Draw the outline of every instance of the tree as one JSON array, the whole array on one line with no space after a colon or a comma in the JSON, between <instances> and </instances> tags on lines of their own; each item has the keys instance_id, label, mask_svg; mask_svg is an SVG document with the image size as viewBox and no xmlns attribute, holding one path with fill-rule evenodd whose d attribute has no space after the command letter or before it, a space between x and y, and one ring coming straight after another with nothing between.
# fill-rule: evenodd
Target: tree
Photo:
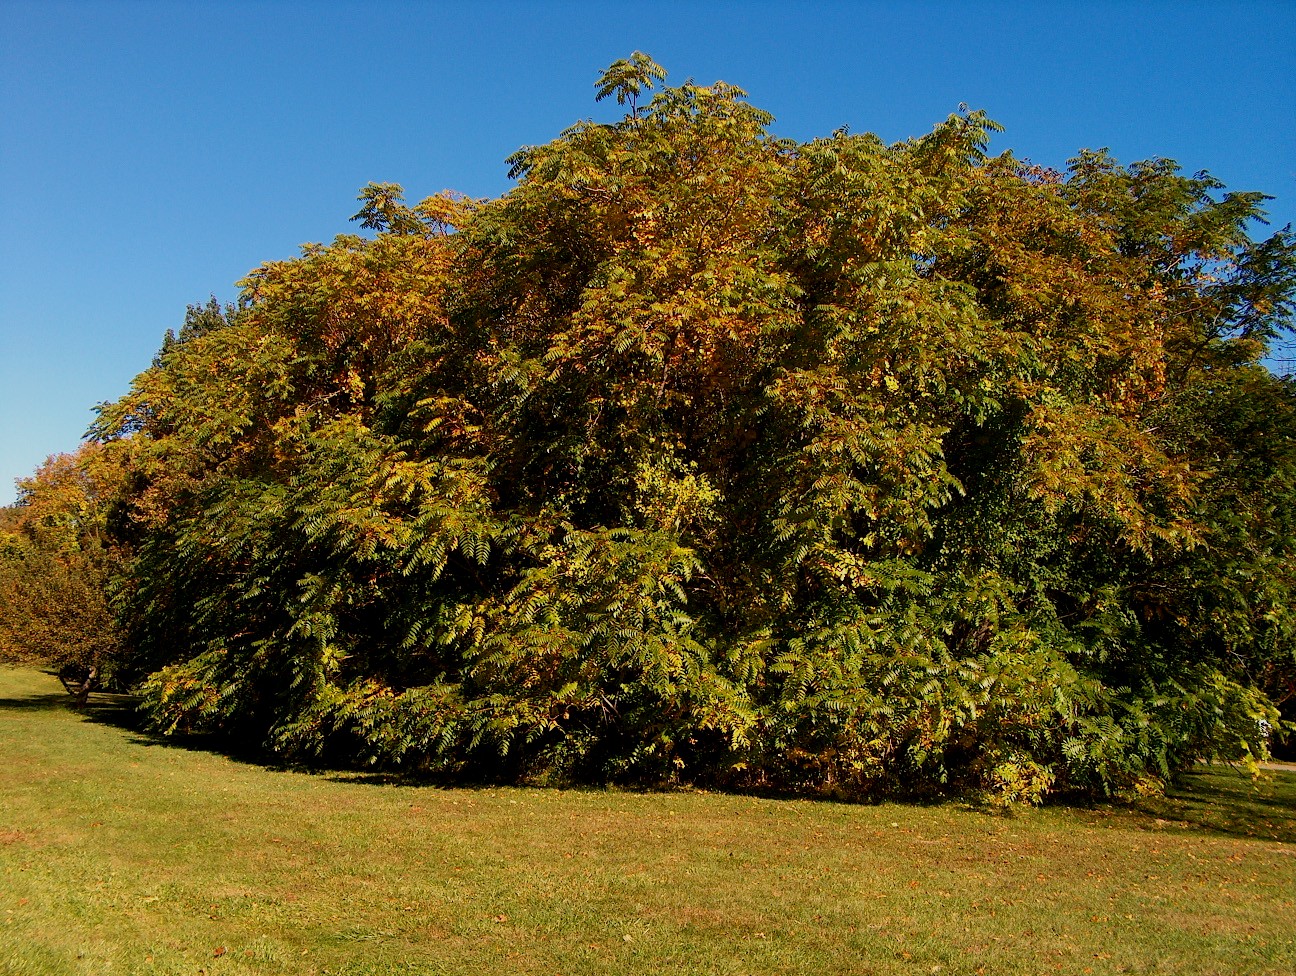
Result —
<instances>
[{"instance_id":1,"label":"tree","mask_svg":"<svg viewBox=\"0 0 1296 976\"><path fill-rule=\"evenodd\" d=\"M116 447L88 443L75 453L50 457L31 478L20 481L17 505L0 511L0 641L0 660L43 663L56 668L83 705L93 687L113 683L124 650L109 602L111 583L120 566L120 550L111 540L111 519L127 472Z\"/></svg>"},{"instance_id":2,"label":"tree","mask_svg":"<svg viewBox=\"0 0 1296 976\"><path fill-rule=\"evenodd\" d=\"M120 671L139 681L156 727L249 736L283 753L485 777L703 781L861 795L883 790L978 792L1010 803L1068 790L1102 793L1149 787L1202 755L1260 759L1291 669L1291 445L1260 432L1290 429L1291 387L1256 365L1276 338L1290 333L1296 270L1286 233L1255 243L1244 232L1263 202L1161 161L1122 167L1104 153L1082 153L1065 174L986 153L996 125L979 112L955 114L922 138L892 145L843 131L801 145L769 134L770 118L729 83L656 88L665 72L638 53L601 76L597 93L631 107L618 123L583 123L510 159L518 185L496 201L442 194L410 207L395 184L369 184L356 218L374 237L347 236L252 272L237 309L190 311L212 327L183 329L121 401L103 408L94 435L132 459L118 534L132 558L114 586L126 640Z\"/></svg>"}]
</instances>

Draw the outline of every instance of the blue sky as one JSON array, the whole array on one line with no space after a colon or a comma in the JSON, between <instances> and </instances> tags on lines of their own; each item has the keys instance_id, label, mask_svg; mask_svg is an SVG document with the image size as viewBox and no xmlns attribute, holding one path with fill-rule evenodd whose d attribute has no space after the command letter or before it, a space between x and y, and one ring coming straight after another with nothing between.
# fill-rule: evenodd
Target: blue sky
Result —
<instances>
[{"instance_id":1,"label":"blue sky","mask_svg":"<svg viewBox=\"0 0 1296 976\"><path fill-rule=\"evenodd\" d=\"M1109 147L1123 161L1170 156L1189 170L1208 169L1231 188L1267 191L1274 225L1296 222L1296 2L962 3L635 3L197 2L0 0L0 505L13 501L13 484L49 454L75 448L98 402L120 397L191 303L236 297L236 281L262 261L292 257L300 245L350 231L357 190L369 181L400 182L413 200L448 187L479 197L507 192L505 157L521 145L547 141L580 117L610 118L616 107L593 103L593 83L601 67L640 48L670 69L670 82L724 80L746 88L753 103L774 113L778 135L807 140L844 125L894 140L921 134L961 105L982 108L1007 128L992 146L1059 167L1080 148Z\"/></svg>"}]
</instances>

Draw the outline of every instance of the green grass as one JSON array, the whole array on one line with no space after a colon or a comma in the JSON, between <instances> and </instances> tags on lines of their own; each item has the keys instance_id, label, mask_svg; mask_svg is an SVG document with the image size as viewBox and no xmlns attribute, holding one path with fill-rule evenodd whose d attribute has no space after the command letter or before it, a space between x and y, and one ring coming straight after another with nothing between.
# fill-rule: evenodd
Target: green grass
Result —
<instances>
[{"instance_id":1,"label":"green grass","mask_svg":"<svg viewBox=\"0 0 1296 976\"><path fill-rule=\"evenodd\" d=\"M1002 817L956 805L854 805L683 792L657 794L518 789L446 789L268 770L211 753L155 743L113 721L112 702L101 697L86 715L70 711L55 679L31 670L0 668L0 974L100 974L797 973L1274 973L1296 973L1296 773L1279 773L1259 788L1230 770L1195 775L1182 790L1140 808L1045 808Z\"/></svg>"}]
</instances>

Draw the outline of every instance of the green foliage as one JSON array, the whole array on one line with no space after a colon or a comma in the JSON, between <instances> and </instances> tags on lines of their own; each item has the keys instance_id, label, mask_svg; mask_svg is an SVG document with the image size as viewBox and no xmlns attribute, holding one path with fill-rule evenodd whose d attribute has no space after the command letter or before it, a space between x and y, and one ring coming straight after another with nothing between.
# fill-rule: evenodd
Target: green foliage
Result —
<instances>
[{"instance_id":1,"label":"green foliage","mask_svg":"<svg viewBox=\"0 0 1296 976\"><path fill-rule=\"evenodd\" d=\"M618 105L631 104L631 115L636 118L638 114L637 102L644 89L653 89L656 82L664 82L667 72L643 53L636 51L627 59L619 59L607 68L596 83L597 92L596 102L614 94Z\"/></svg>"},{"instance_id":2,"label":"green foliage","mask_svg":"<svg viewBox=\"0 0 1296 976\"><path fill-rule=\"evenodd\" d=\"M1264 200L1159 160L1122 167L1104 153L1082 153L1063 174L986 152L996 125L979 112L952 116L923 138L892 145L842 131L801 145L769 134L770 119L732 85L662 87L663 70L639 53L602 75L597 94L631 106L621 122L584 122L510 160L519 184L497 201L440 195L409 207L395 184L369 184L356 218L374 237L347 236L253 271L236 308L198 307L124 399L103 408L94 435L131 458L115 534L131 555L114 586L127 641L116 666L140 684L157 728L248 736L287 755L505 779L686 780L860 796L887 790L966 792L998 802L1035 802L1056 791L1137 792L1206 754L1244 763L1263 758L1295 674L1296 461L1293 387L1257 365L1272 340L1291 331L1296 255L1285 231L1256 243L1245 232Z\"/></svg>"}]
</instances>

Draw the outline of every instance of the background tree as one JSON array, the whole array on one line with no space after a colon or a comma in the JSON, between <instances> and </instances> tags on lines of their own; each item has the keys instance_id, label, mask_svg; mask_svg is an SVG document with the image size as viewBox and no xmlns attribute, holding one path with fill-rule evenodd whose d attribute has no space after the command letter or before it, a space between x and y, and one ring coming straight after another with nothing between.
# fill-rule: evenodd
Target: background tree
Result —
<instances>
[{"instance_id":1,"label":"background tree","mask_svg":"<svg viewBox=\"0 0 1296 976\"><path fill-rule=\"evenodd\" d=\"M127 476L120 446L88 443L73 454L51 456L31 478L20 481L18 503L0 512L0 660L44 663L57 669L82 702L95 685L113 684L125 649L108 600L113 582L121 567L121 550L112 540L112 519Z\"/></svg>"}]
</instances>

